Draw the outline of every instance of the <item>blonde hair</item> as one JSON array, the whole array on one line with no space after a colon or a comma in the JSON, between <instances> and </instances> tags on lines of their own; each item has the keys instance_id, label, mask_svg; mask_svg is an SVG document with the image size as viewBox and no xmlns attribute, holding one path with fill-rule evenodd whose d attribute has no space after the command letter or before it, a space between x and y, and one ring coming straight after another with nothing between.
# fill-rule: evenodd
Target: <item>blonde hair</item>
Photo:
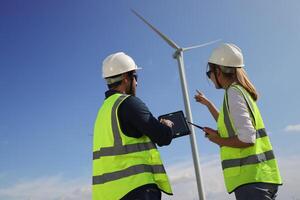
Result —
<instances>
[{"instance_id":1,"label":"blonde hair","mask_svg":"<svg viewBox=\"0 0 300 200\"><path fill-rule=\"evenodd\" d=\"M256 90L254 85L252 84L247 75L246 71L242 68L236 68L236 81L247 90L254 100L255 101L257 101L258 98L258 94Z\"/></svg>"}]
</instances>

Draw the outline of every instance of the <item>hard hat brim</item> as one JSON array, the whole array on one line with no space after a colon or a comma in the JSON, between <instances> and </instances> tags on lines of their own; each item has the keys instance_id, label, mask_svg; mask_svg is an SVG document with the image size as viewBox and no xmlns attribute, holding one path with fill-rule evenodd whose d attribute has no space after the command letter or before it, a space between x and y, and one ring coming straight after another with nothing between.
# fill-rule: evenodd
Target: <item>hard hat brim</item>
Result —
<instances>
[{"instance_id":1,"label":"hard hat brim","mask_svg":"<svg viewBox=\"0 0 300 200\"><path fill-rule=\"evenodd\" d=\"M104 79L112 77L117 76L124 74L128 72L131 72L129 71L125 72L122 73L116 74L109 76L104 76L104 74L102 74L102 76ZM132 70L130 71L135 71L143 69L144 68L138 67Z\"/></svg>"}]
</instances>

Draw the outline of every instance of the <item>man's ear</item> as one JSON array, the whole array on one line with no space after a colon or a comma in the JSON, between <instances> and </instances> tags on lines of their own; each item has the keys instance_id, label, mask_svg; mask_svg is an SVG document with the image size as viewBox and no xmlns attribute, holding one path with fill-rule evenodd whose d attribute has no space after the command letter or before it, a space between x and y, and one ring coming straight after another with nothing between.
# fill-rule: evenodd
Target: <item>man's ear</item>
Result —
<instances>
[{"instance_id":1,"label":"man's ear","mask_svg":"<svg viewBox=\"0 0 300 200\"><path fill-rule=\"evenodd\" d=\"M128 81L128 75L127 74L123 74L122 77L123 78L122 81L123 83L127 83Z\"/></svg>"}]
</instances>

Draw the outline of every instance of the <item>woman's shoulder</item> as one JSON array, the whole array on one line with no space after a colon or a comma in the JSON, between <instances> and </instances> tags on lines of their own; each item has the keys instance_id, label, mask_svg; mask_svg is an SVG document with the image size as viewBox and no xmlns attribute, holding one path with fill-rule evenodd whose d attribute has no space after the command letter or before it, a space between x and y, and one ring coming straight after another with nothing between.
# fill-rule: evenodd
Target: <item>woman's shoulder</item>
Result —
<instances>
[{"instance_id":1,"label":"woman's shoulder","mask_svg":"<svg viewBox=\"0 0 300 200\"><path fill-rule=\"evenodd\" d=\"M244 95L242 94L246 92L247 92L243 86L239 84L235 83L233 84L227 89L227 93L236 94Z\"/></svg>"},{"instance_id":2,"label":"woman's shoulder","mask_svg":"<svg viewBox=\"0 0 300 200\"><path fill-rule=\"evenodd\" d=\"M244 102L244 99L241 89L236 86L232 86L228 88L227 91L228 100L231 102Z\"/></svg>"}]
</instances>

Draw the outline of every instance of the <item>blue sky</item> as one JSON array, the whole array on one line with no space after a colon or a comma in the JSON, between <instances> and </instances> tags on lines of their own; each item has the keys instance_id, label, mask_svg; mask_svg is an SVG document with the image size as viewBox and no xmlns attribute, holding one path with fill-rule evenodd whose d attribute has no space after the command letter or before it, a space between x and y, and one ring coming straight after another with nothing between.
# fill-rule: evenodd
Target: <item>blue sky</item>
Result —
<instances>
[{"instance_id":1,"label":"blue sky","mask_svg":"<svg viewBox=\"0 0 300 200\"><path fill-rule=\"evenodd\" d=\"M0 199L38 199L38 190L45 194L46 188L31 189L33 184L49 182L48 188L55 185L68 187L64 192L55 187L57 196L49 195L49 199L74 199L79 198L69 194L79 190L82 199L89 199L90 195L92 136L94 120L104 98L105 84L101 77L101 63L106 56L117 51L123 51L132 56L140 67L137 95L144 101L155 116L178 110L184 110L176 60L172 58L173 50L135 16L130 12L130 8L135 9L154 25L182 47L203 43L220 38L225 42L236 43L243 51L248 75L257 88L261 97L258 102L267 129L270 133L274 149L287 182L291 187L283 187L281 197L295 197L300 196L299 192L292 187L292 181L299 182L300 176L296 177L288 172L294 171L299 163L295 161L300 152L298 143L300 131L299 86L298 75L300 71L298 65L300 37L299 32L300 23L299 16L300 3L295 0L287 1L255 0L250 2L233 0L227 1L198 1L194 0L182 1L110 1L106 0L100 1L43 1L1 0L0 5L0 145ZM193 97L196 89L202 90L219 108L222 102L223 90L216 90L205 77L206 63L212 49L219 44L215 44L185 53L184 57L194 122L205 126L216 127L215 123L206 108L194 102ZM176 139L170 146L160 149L167 167L172 175L171 180L177 180L175 175L185 170L179 167L187 162L189 184L195 188L189 137ZM204 177L219 172L218 148L206 140L201 132L197 131L197 140ZM215 193L209 184L215 184L223 181L220 173L218 181L205 183L207 196L212 198L225 193L221 184L219 193ZM178 182L174 181L174 187L179 190ZM175 193L174 199L180 199L179 193Z\"/></svg>"}]
</instances>

